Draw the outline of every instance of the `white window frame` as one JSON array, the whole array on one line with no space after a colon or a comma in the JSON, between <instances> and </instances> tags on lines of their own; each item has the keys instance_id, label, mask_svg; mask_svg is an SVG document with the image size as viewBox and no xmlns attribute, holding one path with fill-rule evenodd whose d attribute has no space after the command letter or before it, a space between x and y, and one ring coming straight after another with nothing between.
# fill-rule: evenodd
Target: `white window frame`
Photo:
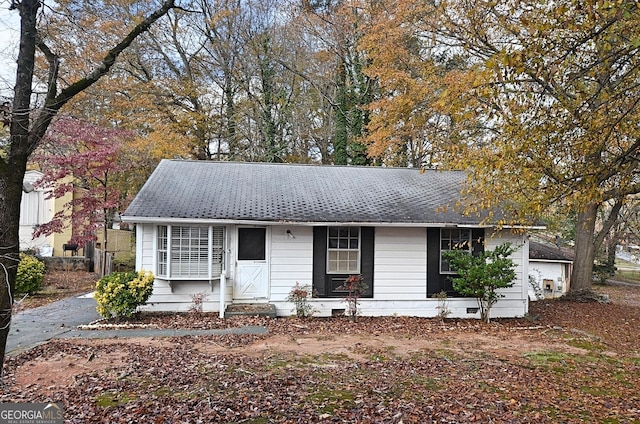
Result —
<instances>
[{"instance_id":1,"label":"white window frame","mask_svg":"<svg viewBox=\"0 0 640 424\"><path fill-rule=\"evenodd\" d=\"M172 280L212 280L220 277L225 265L225 238L226 232L225 227L206 225L158 225L156 229L156 277Z\"/></svg>"},{"instance_id":2,"label":"white window frame","mask_svg":"<svg viewBox=\"0 0 640 424\"><path fill-rule=\"evenodd\" d=\"M326 270L327 274L361 274L361 231L360 227L340 226L331 226L327 228L327 257ZM340 236L340 230L347 230L347 236ZM349 263L355 261L355 268L349 268ZM332 236L332 229L338 232L337 236ZM353 248L353 239L357 244L357 248ZM355 238L352 233L353 229L357 231ZM347 267L341 267L342 263L347 263ZM332 244L332 239L336 241ZM346 241L346 246L342 243Z\"/></svg>"},{"instance_id":3,"label":"white window frame","mask_svg":"<svg viewBox=\"0 0 640 424\"><path fill-rule=\"evenodd\" d=\"M449 269L449 265L447 261L443 256L443 252L454 250L463 250L471 254L473 250L472 235L472 230L469 228L442 228L440 231L440 258L439 262L440 266L440 274L456 274L456 272ZM456 236L452 235L457 232Z\"/></svg>"}]
</instances>

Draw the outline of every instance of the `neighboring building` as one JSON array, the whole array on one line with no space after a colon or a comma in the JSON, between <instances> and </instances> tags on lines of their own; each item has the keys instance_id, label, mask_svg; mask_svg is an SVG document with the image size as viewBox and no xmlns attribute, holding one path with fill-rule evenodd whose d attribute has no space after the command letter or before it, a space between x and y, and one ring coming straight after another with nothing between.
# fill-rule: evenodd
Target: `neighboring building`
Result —
<instances>
[{"instance_id":1,"label":"neighboring building","mask_svg":"<svg viewBox=\"0 0 640 424\"><path fill-rule=\"evenodd\" d=\"M470 251L493 248L507 241L520 248L511 257L517 265L515 286L500 291L504 295L492 310L492 317L518 317L528 313L529 244L526 235L483 225L480 217L462 215L454 208L466 176L461 172L393 168L163 160L122 216L123 222L136 223L136 267L154 272L154 292L146 308L153 310L186 311L192 303L192 294L206 293L205 311L222 311L229 303L270 303L275 305L278 315L291 316L293 305L285 300L295 283L312 285L316 295L312 302L318 316L329 316L345 309L344 294L338 287L351 275L361 274L369 289L360 302L360 313L371 316L400 315L433 317L438 315L439 301L432 296L442 291L448 292L447 306L453 317L480 317L476 299L457 297L450 282L451 273L440 253L455 246L463 246Z\"/></svg>"},{"instance_id":2,"label":"neighboring building","mask_svg":"<svg viewBox=\"0 0 640 424\"><path fill-rule=\"evenodd\" d=\"M67 225L61 232L52 234L48 236L40 236L34 239L34 231L41 225L51 221L57 212L65 210L65 205L79 193L75 192L59 198L49 198L48 189L37 187L36 183L43 175L42 171L30 170L25 173L23 181L23 198L21 203L20 222L20 250L31 250L43 256L60 256L78 254L78 250L73 251L65 248L72 236L71 224ZM80 248L80 254L84 254Z\"/></svg>"},{"instance_id":3,"label":"neighboring building","mask_svg":"<svg viewBox=\"0 0 640 424\"><path fill-rule=\"evenodd\" d=\"M48 190L38 187L36 183L42 178L43 173L35 170L28 170L23 180L23 195L21 203L19 237L21 251L29 250L43 256L60 256L83 255L91 250L77 247L72 251L73 247L69 242L72 238L72 233L70 212L66 212L68 219L68 224L64 226L61 232L45 236L33 237L35 231L40 225L50 222L57 212L68 210L68 203L82 194L82 190L75 190L59 198L49 198ZM108 234L109 244L108 249L121 263L126 261L133 256L132 245L132 231L109 229ZM98 239L102 238L102 229L98 229ZM97 248L101 248L99 240L95 244Z\"/></svg>"},{"instance_id":4,"label":"neighboring building","mask_svg":"<svg viewBox=\"0 0 640 424\"><path fill-rule=\"evenodd\" d=\"M34 170L30 170L25 173L23 181L23 193L20 208L20 223L19 230L20 250L29 250L50 256L53 250L54 236L41 236L34 239L34 232L40 225L50 221L53 216L54 210L54 200L48 198L46 190L35 187L35 183L42 177L42 173Z\"/></svg>"},{"instance_id":5,"label":"neighboring building","mask_svg":"<svg viewBox=\"0 0 640 424\"><path fill-rule=\"evenodd\" d=\"M542 242L531 240L529 244L529 276L530 280L529 295L530 300L537 300L540 298L554 298L559 297L567 293L569 289L569 284L573 266L574 254L573 250Z\"/></svg>"}]
</instances>

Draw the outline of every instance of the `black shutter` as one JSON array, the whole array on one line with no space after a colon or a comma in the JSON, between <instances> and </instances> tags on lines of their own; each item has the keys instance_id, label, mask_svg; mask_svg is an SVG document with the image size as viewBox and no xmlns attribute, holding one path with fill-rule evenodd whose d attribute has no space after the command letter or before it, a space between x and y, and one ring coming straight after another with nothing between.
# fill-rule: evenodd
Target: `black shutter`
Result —
<instances>
[{"instance_id":1,"label":"black shutter","mask_svg":"<svg viewBox=\"0 0 640 424\"><path fill-rule=\"evenodd\" d=\"M327 237L327 227L313 227L313 289L315 294L320 297L325 297L327 294L326 287Z\"/></svg>"},{"instance_id":2,"label":"black shutter","mask_svg":"<svg viewBox=\"0 0 640 424\"><path fill-rule=\"evenodd\" d=\"M453 292L451 283L447 277L448 276L440 273L440 228L428 228L427 231L427 297L431 297L433 295L438 293L443 290L450 294Z\"/></svg>"},{"instance_id":3,"label":"black shutter","mask_svg":"<svg viewBox=\"0 0 640 424\"><path fill-rule=\"evenodd\" d=\"M361 227L361 274L367 287L366 291L363 293L363 297L373 297L373 291L374 283L373 279L374 271L374 255L375 231L373 227Z\"/></svg>"},{"instance_id":4,"label":"black shutter","mask_svg":"<svg viewBox=\"0 0 640 424\"><path fill-rule=\"evenodd\" d=\"M485 230L481 228L477 228L472 230L472 253L475 257L484 251L484 244Z\"/></svg>"}]
</instances>

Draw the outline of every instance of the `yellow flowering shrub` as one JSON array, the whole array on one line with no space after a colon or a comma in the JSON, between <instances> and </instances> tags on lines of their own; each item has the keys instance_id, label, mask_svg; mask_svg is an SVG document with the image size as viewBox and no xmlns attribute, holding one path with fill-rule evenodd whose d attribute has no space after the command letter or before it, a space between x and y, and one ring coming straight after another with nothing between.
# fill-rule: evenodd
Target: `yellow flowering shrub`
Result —
<instances>
[{"instance_id":1,"label":"yellow flowering shrub","mask_svg":"<svg viewBox=\"0 0 640 424\"><path fill-rule=\"evenodd\" d=\"M152 293L154 278L153 273L142 270L139 272L115 272L102 278L97 282L94 296L97 303L97 310L100 315L106 318L116 317L118 318L129 317L136 311L138 307L146 303Z\"/></svg>"},{"instance_id":2,"label":"yellow flowering shrub","mask_svg":"<svg viewBox=\"0 0 640 424\"><path fill-rule=\"evenodd\" d=\"M26 294L32 294L40 291L45 272L45 264L34 256L22 254L20 254L20 260L18 267L16 278L15 287L17 293Z\"/></svg>"}]
</instances>

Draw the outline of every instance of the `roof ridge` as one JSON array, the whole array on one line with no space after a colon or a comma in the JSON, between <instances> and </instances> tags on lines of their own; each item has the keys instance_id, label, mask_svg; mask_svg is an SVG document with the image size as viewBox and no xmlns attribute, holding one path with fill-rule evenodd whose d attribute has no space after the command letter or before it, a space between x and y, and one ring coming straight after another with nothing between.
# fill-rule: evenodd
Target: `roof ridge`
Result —
<instances>
[{"instance_id":1,"label":"roof ridge","mask_svg":"<svg viewBox=\"0 0 640 424\"><path fill-rule=\"evenodd\" d=\"M227 164L248 165L271 166L311 167L326 168L363 169L399 170L421 171L422 172L464 173L465 171L457 169L433 168L425 168L407 167L391 166L369 165L342 165L332 164L310 163L291 163L263 162L241 161L200 160L194 159L162 159L162 161L189 163L214 164Z\"/></svg>"}]
</instances>

